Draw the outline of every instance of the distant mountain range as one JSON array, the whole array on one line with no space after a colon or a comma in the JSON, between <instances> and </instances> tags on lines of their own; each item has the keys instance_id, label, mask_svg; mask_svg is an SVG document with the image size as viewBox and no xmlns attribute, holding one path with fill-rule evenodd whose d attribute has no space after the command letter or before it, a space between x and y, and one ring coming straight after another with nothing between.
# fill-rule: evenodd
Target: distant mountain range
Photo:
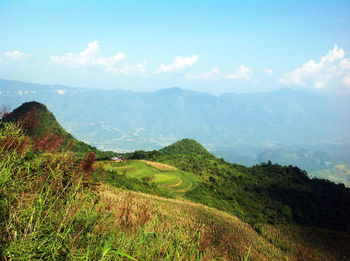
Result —
<instances>
[{"instance_id":1,"label":"distant mountain range","mask_svg":"<svg viewBox=\"0 0 350 261\"><path fill-rule=\"evenodd\" d=\"M25 102L34 100L46 104L49 110L55 114L59 123L77 138L101 149L115 150L122 152L140 149L145 150L157 149L184 138L195 139L216 155L237 163L248 165L269 159L274 162L295 164L310 171L325 168L350 158L350 95L344 96L286 89L265 93L253 93L239 94L229 93L217 96L206 93L175 88L166 89L150 92L136 92L121 90L106 90L68 87L60 85L43 85L14 81L0 80L0 105L9 105L14 108ZM312 166L303 163L306 154L312 158Z\"/></svg>"}]
</instances>

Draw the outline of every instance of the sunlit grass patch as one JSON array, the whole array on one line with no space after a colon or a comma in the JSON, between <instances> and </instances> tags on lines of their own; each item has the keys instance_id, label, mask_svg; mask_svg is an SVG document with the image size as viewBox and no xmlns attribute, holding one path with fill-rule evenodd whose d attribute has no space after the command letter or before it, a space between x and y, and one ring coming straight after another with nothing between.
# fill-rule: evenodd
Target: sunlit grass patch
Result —
<instances>
[{"instance_id":1,"label":"sunlit grass patch","mask_svg":"<svg viewBox=\"0 0 350 261\"><path fill-rule=\"evenodd\" d=\"M153 166L154 167L159 170L164 171L169 171L176 170L178 169L170 165L162 163L152 161L144 160L140 160L142 161L149 165Z\"/></svg>"},{"instance_id":2,"label":"sunlit grass patch","mask_svg":"<svg viewBox=\"0 0 350 261\"><path fill-rule=\"evenodd\" d=\"M119 163L111 162L104 162L98 163L106 170L115 173L115 175L124 175L130 178L146 179L150 182L152 182L167 190L171 193L175 195L183 195L187 191L195 187L198 181L198 179L194 174L183 171L169 165L155 162L145 161L133 160L131 161L123 162Z\"/></svg>"}]
</instances>

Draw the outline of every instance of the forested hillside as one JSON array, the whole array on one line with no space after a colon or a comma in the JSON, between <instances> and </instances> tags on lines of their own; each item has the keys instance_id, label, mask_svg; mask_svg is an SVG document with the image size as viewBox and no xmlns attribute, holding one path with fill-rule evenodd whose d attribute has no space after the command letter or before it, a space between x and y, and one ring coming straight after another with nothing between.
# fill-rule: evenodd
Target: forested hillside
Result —
<instances>
[{"instance_id":1,"label":"forested hillside","mask_svg":"<svg viewBox=\"0 0 350 261\"><path fill-rule=\"evenodd\" d=\"M190 139L181 140L158 151L140 151L124 154L125 160L117 161L103 160L96 162L95 149L83 143L77 151L71 150L76 140L55 122L55 117L41 104L32 101L5 115L0 125L0 234L0 257L5 260L52 259L93 259L118 260L122 258L130 260L202 260L222 259L227 260L339 260L350 256L347 246L349 242L350 189L325 180L310 179L305 172L294 166L282 166L268 162L249 168L227 162L212 155L199 143ZM112 155L101 153L107 157Z\"/></svg>"},{"instance_id":2,"label":"forested hillside","mask_svg":"<svg viewBox=\"0 0 350 261\"><path fill-rule=\"evenodd\" d=\"M131 159L144 159L162 162L175 166L185 171L195 173L202 181L195 189L186 193L185 197L194 201L233 213L253 225L260 222L274 224L284 223L315 226L340 230L348 230L350 225L350 189L326 180L308 177L307 173L295 166L283 166L269 162L256 165L249 168L242 166L228 163L222 159L216 158L195 141L186 139L160 150L147 152L139 151L125 155Z\"/></svg>"}]
</instances>

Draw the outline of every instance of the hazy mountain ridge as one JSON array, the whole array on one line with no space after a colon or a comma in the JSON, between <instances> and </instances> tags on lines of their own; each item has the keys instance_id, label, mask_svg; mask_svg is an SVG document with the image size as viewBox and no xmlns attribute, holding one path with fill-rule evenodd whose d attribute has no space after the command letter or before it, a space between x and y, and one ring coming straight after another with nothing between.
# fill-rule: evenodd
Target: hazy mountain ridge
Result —
<instances>
[{"instance_id":1,"label":"hazy mountain ridge","mask_svg":"<svg viewBox=\"0 0 350 261\"><path fill-rule=\"evenodd\" d=\"M15 107L26 101L35 100L45 103L56 116L61 125L76 137L102 149L109 149L121 151L128 151L140 149L147 150L158 149L183 138L191 138L197 140L212 152L223 151L222 155L230 161L228 154L236 153L242 161L238 163L249 165L259 162L260 155L266 151L283 149L287 151L303 149L307 149L311 154L319 151L333 155L338 145L347 146L350 137L349 114L345 113L350 110L349 97L341 96L332 96L318 93L285 89L267 93L258 93L236 94L228 93L218 96L200 92L173 88L150 92L135 92L120 90L96 90L84 88L73 88L60 85L39 85L12 81L0 80L0 104ZM281 160L276 157L269 159L275 162ZM298 162L290 162L298 165Z\"/></svg>"}]
</instances>

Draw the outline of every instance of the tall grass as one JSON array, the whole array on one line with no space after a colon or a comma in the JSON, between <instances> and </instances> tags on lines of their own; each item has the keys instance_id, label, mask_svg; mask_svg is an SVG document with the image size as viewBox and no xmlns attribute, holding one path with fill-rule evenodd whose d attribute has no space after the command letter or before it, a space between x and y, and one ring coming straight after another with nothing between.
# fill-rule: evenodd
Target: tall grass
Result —
<instances>
[{"instance_id":1,"label":"tall grass","mask_svg":"<svg viewBox=\"0 0 350 261\"><path fill-rule=\"evenodd\" d=\"M134 193L119 191L105 194L97 191L104 187L92 181L94 155L90 153L82 161L72 153L40 153L34 150L20 125L11 123L3 123L0 129L0 227L0 257L4 260L29 260L33 259L50 260L113 260L117 259L142 260L206 260L214 258L229 259L235 251L225 248L221 239L212 237L214 232L209 236L210 227L204 225L193 217L188 218L178 209L179 217L169 220L169 214L157 204L152 204L149 200L137 198Z\"/></svg>"},{"instance_id":2,"label":"tall grass","mask_svg":"<svg viewBox=\"0 0 350 261\"><path fill-rule=\"evenodd\" d=\"M94 217L86 213L93 208L93 193L89 193L90 188L83 186L83 173L75 172L75 160L73 154L39 154L33 151L29 144L24 144L26 138L20 126L10 123L4 123L1 130L0 188L1 224L1 254L4 259L26 260L34 258L45 259L70 258L76 255L75 251L79 251L79 242L82 234Z\"/></svg>"},{"instance_id":3,"label":"tall grass","mask_svg":"<svg viewBox=\"0 0 350 261\"><path fill-rule=\"evenodd\" d=\"M90 260L127 258L134 259L133 254L142 259L175 258L183 257L187 247L181 237L182 229L178 230L177 236L171 231L167 231L163 238L153 232L155 224L150 222L150 210L147 202L136 203L128 193L114 208L108 207L96 192L93 182L85 177L93 172L92 161L94 156L90 154L80 162L72 153L41 153L35 152L29 143L20 126L12 123L4 123L1 128L0 139L1 150L0 167L0 201L1 211L0 222L1 258L7 260L19 260L42 259L48 260L67 259L81 259Z\"/></svg>"},{"instance_id":4,"label":"tall grass","mask_svg":"<svg viewBox=\"0 0 350 261\"><path fill-rule=\"evenodd\" d=\"M70 152L54 153L37 152L19 125L11 123L2 123L0 130L0 260L30 260L34 259L47 260L267 260L281 260L290 256L260 237L249 225L230 215L195 203L158 197L145 194L116 189L93 178L103 174L101 169L93 166L94 154L88 154L83 160Z\"/></svg>"}]
</instances>

